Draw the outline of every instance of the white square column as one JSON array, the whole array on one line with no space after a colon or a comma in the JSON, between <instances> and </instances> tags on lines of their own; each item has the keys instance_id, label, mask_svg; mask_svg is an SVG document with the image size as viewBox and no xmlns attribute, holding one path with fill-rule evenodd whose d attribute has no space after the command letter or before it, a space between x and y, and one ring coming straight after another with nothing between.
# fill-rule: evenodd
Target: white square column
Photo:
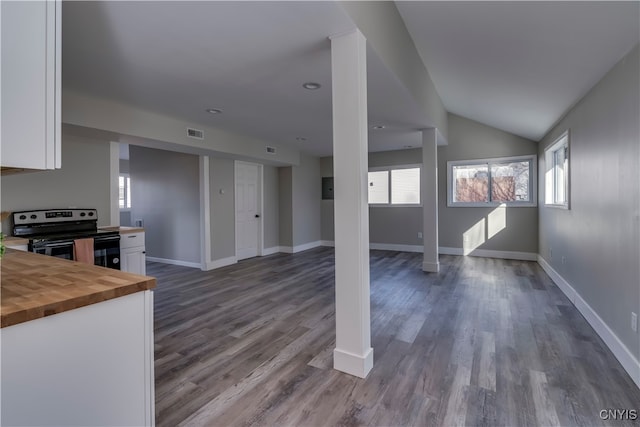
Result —
<instances>
[{"instance_id":1,"label":"white square column","mask_svg":"<svg viewBox=\"0 0 640 427\"><path fill-rule=\"evenodd\" d=\"M366 38L357 30L351 33L331 38L332 75L334 182L335 248L336 316L336 347L334 351L334 368L364 379L373 366L373 350L370 343L369 221L367 180L368 174L367 86L366 63Z\"/></svg>"},{"instance_id":2,"label":"white square column","mask_svg":"<svg viewBox=\"0 0 640 427\"><path fill-rule=\"evenodd\" d=\"M438 241L438 182L437 159L437 129L433 128L429 128L422 131L422 155L423 165L421 186L423 210L423 238L424 252L422 270L426 272L439 272Z\"/></svg>"}]
</instances>

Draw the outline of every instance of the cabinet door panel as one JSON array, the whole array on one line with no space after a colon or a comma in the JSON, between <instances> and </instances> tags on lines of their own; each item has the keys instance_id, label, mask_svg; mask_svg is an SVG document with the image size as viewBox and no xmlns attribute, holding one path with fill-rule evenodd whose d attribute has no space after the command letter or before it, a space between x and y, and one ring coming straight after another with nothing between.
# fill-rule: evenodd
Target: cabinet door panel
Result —
<instances>
[{"instance_id":1,"label":"cabinet door panel","mask_svg":"<svg viewBox=\"0 0 640 427\"><path fill-rule=\"evenodd\" d=\"M145 275L146 271L145 260L145 255L142 248L128 248L121 251L122 265L122 270L128 272L136 274Z\"/></svg>"},{"instance_id":2,"label":"cabinet door panel","mask_svg":"<svg viewBox=\"0 0 640 427\"><path fill-rule=\"evenodd\" d=\"M2 2L0 6L1 24L1 48L2 64L1 68L2 108L2 142L0 162L2 166L9 167L39 169L51 169L60 166L60 2L33 1L35 2Z\"/></svg>"}]
</instances>

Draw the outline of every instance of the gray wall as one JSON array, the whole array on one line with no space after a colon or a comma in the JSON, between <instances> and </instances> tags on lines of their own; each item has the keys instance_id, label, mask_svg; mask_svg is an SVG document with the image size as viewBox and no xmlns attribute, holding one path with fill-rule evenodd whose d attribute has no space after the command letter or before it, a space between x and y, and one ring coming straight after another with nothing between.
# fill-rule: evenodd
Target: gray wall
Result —
<instances>
[{"instance_id":1,"label":"gray wall","mask_svg":"<svg viewBox=\"0 0 640 427\"><path fill-rule=\"evenodd\" d=\"M230 159L225 159L209 157L210 193L210 221L211 243L211 259L216 260L235 256L235 206L234 161ZM220 194L222 190L225 194Z\"/></svg>"},{"instance_id":2,"label":"gray wall","mask_svg":"<svg viewBox=\"0 0 640 427\"><path fill-rule=\"evenodd\" d=\"M537 143L453 114L449 114L449 131L448 146L438 146L438 185L439 217L439 247L463 248L463 234L481 220L486 219L496 208L473 208L465 207L447 208L447 161L502 157L537 154ZM533 207L506 208L506 227L476 249L538 253L538 233L537 208Z\"/></svg>"},{"instance_id":3,"label":"gray wall","mask_svg":"<svg viewBox=\"0 0 640 427\"><path fill-rule=\"evenodd\" d=\"M419 207L369 207L370 242L375 243L415 245L422 245L422 239L417 238L417 233L422 231L423 225L423 209ZM422 149L409 149L404 150L370 153L368 157L369 167L395 166L422 163Z\"/></svg>"},{"instance_id":4,"label":"gray wall","mask_svg":"<svg viewBox=\"0 0 640 427\"><path fill-rule=\"evenodd\" d=\"M326 241L334 241L335 236L334 223L334 204L333 200L321 200L321 240ZM329 156L320 158L320 171L321 177L333 177L333 157Z\"/></svg>"},{"instance_id":5,"label":"gray wall","mask_svg":"<svg viewBox=\"0 0 640 427\"><path fill-rule=\"evenodd\" d=\"M235 256L235 163L233 159L210 157L210 218L211 240L211 261ZM263 165L263 210L262 214L264 223L264 248L279 246L279 208L278 167ZM224 195L219 191L223 189Z\"/></svg>"},{"instance_id":6,"label":"gray wall","mask_svg":"<svg viewBox=\"0 0 640 427\"><path fill-rule=\"evenodd\" d=\"M566 129L570 129L570 176L571 182L570 211L539 206L540 254L580 295L592 307L637 359L640 359L640 337L630 329L630 312L640 313L640 226L639 222L640 202L640 124L639 48L637 46L604 77L545 137L539 145L539 170L544 170L544 148L549 145ZM539 189L544 189L543 176L539 176ZM541 190L539 197L543 200L544 194ZM566 263L562 264L562 257L566 257Z\"/></svg>"},{"instance_id":7,"label":"gray wall","mask_svg":"<svg viewBox=\"0 0 640 427\"><path fill-rule=\"evenodd\" d=\"M129 173L129 160L127 159L120 159L119 162L119 169L120 173Z\"/></svg>"},{"instance_id":8,"label":"gray wall","mask_svg":"<svg viewBox=\"0 0 640 427\"><path fill-rule=\"evenodd\" d=\"M463 233L479 221L486 218L495 208L446 208L447 175L446 164L448 160L462 160L523 155L537 153L537 143L455 115L449 115L449 146L438 146L439 238L439 247L463 248ZM422 245L422 239L417 238L417 233L422 231L422 207L369 207L370 243L416 245ZM506 228L477 248L483 249L537 253L537 242L538 228L536 207L530 208L507 208L506 217ZM391 166L422 163L422 149L414 149L369 153L369 167ZM321 200L321 208L322 240L334 241L333 218L333 201ZM326 157L321 159L321 175L325 177L333 175L332 157Z\"/></svg>"},{"instance_id":9,"label":"gray wall","mask_svg":"<svg viewBox=\"0 0 640 427\"><path fill-rule=\"evenodd\" d=\"M263 213L264 235L264 249L280 246L279 225L279 171L277 167L264 165L263 168Z\"/></svg>"},{"instance_id":10,"label":"gray wall","mask_svg":"<svg viewBox=\"0 0 640 427\"><path fill-rule=\"evenodd\" d=\"M279 187L279 241L281 246L292 247L321 240L321 224L322 218L321 207L321 162L319 158L300 153L300 166L284 167L278 168Z\"/></svg>"},{"instance_id":11,"label":"gray wall","mask_svg":"<svg viewBox=\"0 0 640 427\"><path fill-rule=\"evenodd\" d=\"M279 167L278 172L279 211L279 242L280 246L293 246L293 217L292 206L293 201L292 182L292 178L293 174L292 167Z\"/></svg>"},{"instance_id":12,"label":"gray wall","mask_svg":"<svg viewBox=\"0 0 640 427\"><path fill-rule=\"evenodd\" d=\"M134 142L138 145L154 144L151 148L162 148L197 154L221 154L230 155L250 161L265 161L274 164L284 165L299 164L299 151L284 145L275 145L277 149L276 155L267 153L265 147L273 145L273 143L220 129L189 122L172 117L137 108L133 106L102 98L98 98L67 89L62 94L63 117L66 124L102 131L113 132L116 142ZM193 127L204 131L204 140L197 140L187 137L186 127Z\"/></svg>"},{"instance_id":13,"label":"gray wall","mask_svg":"<svg viewBox=\"0 0 640 427\"><path fill-rule=\"evenodd\" d=\"M422 215L423 211L421 207L369 207L370 243L414 245L422 245L422 239L417 238L417 233L422 231ZM369 153L368 159L369 167L395 166L422 163L422 149L417 149L401 150ZM322 240L334 241L334 204L332 200L321 200L322 226ZM321 177L328 177L333 176L333 157L323 157L321 161Z\"/></svg>"},{"instance_id":14,"label":"gray wall","mask_svg":"<svg viewBox=\"0 0 640 427\"><path fill-rule=\"evenodd\" d=\"M197 156L130 145L130 171L132 191L132 220L143 219L146 233L146 248L147 256L196 263L200 263L200 215L199 186L199 161Z\"/></svg>"},{"instance_id":15,"label":"gray wall","mask_svg":"<svg viewBox=\"0 0 640 427\"><path fill-rule=\"evenodd\" d=\"M293 223L293 246L319 241L321 238L321 212L320 208L321 194L321 185L320 162L319 158L300 153L300 166L292 166L292 191L293 197L292 201Z\"/></svg>"},{"instance_id":16,"label":"gray wall","mask_svg":"<svg viewBox=\"0 0 640 427\"><path fill-rule=\"evenodd\" d=\"M33 172L2 176L1 181L1 210L6 211L17 211L21 210L74 207L83 208L94 208L98 210L99 225L110 225L112 221L110 217L110 144L106 141L92 139L62 133L62 168L57 170ZM5 221L3 231L10 234L10 221Z\"/></svg>"},{"instance_id":17,"label":"gray wall","mask_svg":"<svg viewBox=\"0 0 640 427\"><path fill-rule=\"evenodd\" d=\"M123 211L121 210L119 214L120 220L120 226L132 226L133 224L131 218L131 211Z\"/></svg>"}]
</instances>

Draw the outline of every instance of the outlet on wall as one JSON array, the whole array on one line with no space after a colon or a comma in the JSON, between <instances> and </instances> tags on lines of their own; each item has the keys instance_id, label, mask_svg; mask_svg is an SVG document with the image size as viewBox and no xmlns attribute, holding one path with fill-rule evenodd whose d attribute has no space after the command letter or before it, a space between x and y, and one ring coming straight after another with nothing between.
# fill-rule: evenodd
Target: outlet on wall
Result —
<instances>
[{"instance_id":1,"label":"outlet on wall","mask_svg":"<svg viewBox=\"0 0 640 427\"><path fill-rule=\"evenodd\" d=\"M422 232L418 232L417 235L418 238L421 239L423 238L423 234Z\"/></svg>"},{"instance_id":2,"label":"outlet on wall","mask_svg":"<svg viewBox=\"0 0 640 427\"><path fill-rule=\"evenodd\" d=\"M562 264L566 264L566 258L564 255L562 258Z\"/></svg>"},{"instance_id":3,"label":"outlet on wall","mask_svg":"<svg viewBox=\"0 0 640 427\"><path fill-rule=\"evenodd\" d=\"M631 327L634 332L637 332L638 324L638 318L636 313L632 311L631 316Z\"/></svg>"}]
</instances>

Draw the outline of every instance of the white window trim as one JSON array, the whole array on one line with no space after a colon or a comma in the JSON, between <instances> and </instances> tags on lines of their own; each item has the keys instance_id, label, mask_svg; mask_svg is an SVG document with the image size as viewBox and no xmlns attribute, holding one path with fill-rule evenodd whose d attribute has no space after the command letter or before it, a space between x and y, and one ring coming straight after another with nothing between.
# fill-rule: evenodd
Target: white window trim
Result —
<instances>
[{"instance_id":1,"label":"white window trim","mask_svg":"<svg viewBox=\"0 0 640 427\"><path fill-rule=\"evenodd\" d=\"M463 208L492 207L504 206L509 207L537 207L537 155L525 155L519 156L465 160L447 161L447 207ZM496 202L490 201L488 202L453 202L453 177L452 170L453 166L470 165L498 163L518 162L521 161L531 161L529 193L530 201Z\"/></svg>"},{"instance_id":2,"label":"white window trim","mask_svg":"<svg viewBox=\"0 0 640 427\"><path fill-rule=\"evenodd\" d=\"M120 208L119 205L119 200L118 202L118 207L120 212L129 212L131 211L131 207L126 208ZM128 173L121 173L120 172L119 177L121 176L126 178L130 178L130 174ZM129 193L131 189L129 185L128 191ZM126 192L125 195L125 199L126 201L127 194Z\"/></svg>"},{"instance_id":3,"label":"white window trim","mask_svg":"<svg viewBox=\"0 0 640 427\"><path fill-rule=\"evenodd\" d=\"M370 167L367 172L385 171L389 171L389 203L385 204L368 204L369 207L380 208L397 208L399 207L422 208L423 204L422 203L422 164L404 164L400 165L380 166L374 167ZM417 204L391 204L391 171L401 169L411 169L416 168L420 169L420 202Z\"/></svg>"},{"instance_id":4,"label":"white window trim","mask_svg":"<svg viewBox=\"0 0 640 427\"><path fill-rule=\"evenodd\" d=\"M570 178L571 166L570 130L566 130L561 135L556 138L552 144L545 148L544 153L545 164L544 179L545 188L544 201L544 206L550 208L570 210L571 180ZM567 169L565 175L565 195L566 203L555 203L555 197L553 197L554 201L550 202L547 202L547 196L546 192L547 184L546 180L547 178L547 172L551 166L549 161L552 153L566 143L567 149ZM555 182L552 182L552 191L555 191Z\"/></svg>"}]
</instances>

